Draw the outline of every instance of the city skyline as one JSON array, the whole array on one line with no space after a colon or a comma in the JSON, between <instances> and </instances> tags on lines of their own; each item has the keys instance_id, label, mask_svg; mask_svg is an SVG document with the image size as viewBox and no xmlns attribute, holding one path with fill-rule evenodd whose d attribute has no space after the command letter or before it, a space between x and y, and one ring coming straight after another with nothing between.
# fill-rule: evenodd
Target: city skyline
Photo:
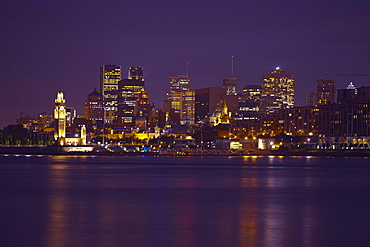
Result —
<instances>
[{"instance_id":1,"label":"city skyline","mask_svg":"<svg viewBox=\"0 0 370 247\"><path fill-rule=\"evenodd\" d=\"M315 1L308 3L262 1L258 3L246 3L213 1L213 3L188 1L182 5L168 1L133 3L129 5L110 0L103 5L93 0L87 7L81 1L47 3L36 1L20 4L7 2L1 12L2 19L1 44L5 48L0 59L2 87L0 98L2 106L0 128L15 122L22 111L24 116L35 116L42 112L52 112L55 93L62 89L67 99L67 106L74 106L79 114L83 114L84 101L94 88L99 88L99 67L106 64L117 64L124 71L133 66L143 66L146 87L150 100L159 108L168 90L168 76L186 74L188 64L191 89L222 86L223 78L231 77L230 58L234 56L234 75L238 82L238 93L247 84L261 84L263 75L278 66L295 75L295 106L304 106L307 93L315 92L317 76L334 80L338 89L345 88L351 80L358 87L370 85L370 49L368 45L370 38L366 28L370 23L368 14L369 2L359 1L339 3Z\"/></svg>"}]
</instances>

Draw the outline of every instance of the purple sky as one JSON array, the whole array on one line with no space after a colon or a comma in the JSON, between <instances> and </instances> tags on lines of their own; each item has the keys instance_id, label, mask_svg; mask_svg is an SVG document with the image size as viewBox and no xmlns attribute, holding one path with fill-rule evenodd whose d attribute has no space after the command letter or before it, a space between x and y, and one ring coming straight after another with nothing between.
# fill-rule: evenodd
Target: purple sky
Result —
<instances>
[{"instance_id":1,"label":"purple sky","mask_svg":"<svg viewBox=\"0 0 370 247\"><path fill-rule=\"evenodd\" d=\"M188 61L192 88L198 88L222 85L222 79L230 75L230 56L235 55L234 73L238 80L238 92L247 84L260 84L262 75L278 66L296 75L296 106L304 105L306 94L315 91L317 75L336 80L337 88L343 88L351 81L357 86L370 86L370 76L333 76L337 74L370 74L370 1L334 1L271 1L267 0L251 1L188 0L184 1L166 0L159 1L77 0L51 1L30 0L26 1L7 1L0 7L1 77L0 104L1 108L0 128L16 122L22 108L25 115L34 116L45 111L51 113L55 96L58 90L64 91L68 106L74 106L79 114L83 114L83 103L87 96L95 87L99 89L99 67L104 64L122 65L125 77L128 66L143 66L147 89L151 101L159 108L168 88L168 76L185 73L185 65Z\"/></svg>"}]
</instances>

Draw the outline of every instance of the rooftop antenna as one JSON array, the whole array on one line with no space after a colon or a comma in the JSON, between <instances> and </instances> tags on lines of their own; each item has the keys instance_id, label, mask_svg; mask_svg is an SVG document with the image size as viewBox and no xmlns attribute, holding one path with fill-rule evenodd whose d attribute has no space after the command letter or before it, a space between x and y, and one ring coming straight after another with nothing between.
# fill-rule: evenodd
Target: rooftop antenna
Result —
<instances>
[{"instance_id":1,"label":"rooftop antenna","mask_svg":"<svg viewBox=\"0 0 370 247\"><path fill-rule=\"evenodd\" d=\"M231 77L234 77L234 56L231 56Z\"/></svg>"},{"instance_id":2,"label":"rooftop antenna","mask_svg":"<svg viewBox=\"0 0 370 247\"><path fill-rule=\"evenodd\" d=\"M20 100L19 102L18 96L15 90L14 91L16 98L19 108L20 112L20 119L24 118L23 117L24 109L24 107L21 107Z\"/></svg>"},{"instance_id":3,"label":"rooftop antenna","mask_svg":"<svg viewBox=\"0 0 370 247\"><path fill-rule=\"evenodd\" d=\"M188 76L189 68L189 62L186 62L186 76Z\"/></svg>"}]
</instances>

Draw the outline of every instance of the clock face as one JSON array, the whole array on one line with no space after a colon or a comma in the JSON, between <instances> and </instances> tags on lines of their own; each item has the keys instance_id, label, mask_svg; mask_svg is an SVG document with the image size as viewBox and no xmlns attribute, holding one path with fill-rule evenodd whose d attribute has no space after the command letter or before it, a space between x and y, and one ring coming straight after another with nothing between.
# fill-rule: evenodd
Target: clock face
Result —
<instances>
[{"instance_id":1,"label":"clock face","mask_svg":"<svg viewBox=\"0 0 370 247\"><path fill-rule=\"evenodd\" d=\"M61 105L60 110L64 110L64 106L62 106Z\"/></svg>"}]
</instances>

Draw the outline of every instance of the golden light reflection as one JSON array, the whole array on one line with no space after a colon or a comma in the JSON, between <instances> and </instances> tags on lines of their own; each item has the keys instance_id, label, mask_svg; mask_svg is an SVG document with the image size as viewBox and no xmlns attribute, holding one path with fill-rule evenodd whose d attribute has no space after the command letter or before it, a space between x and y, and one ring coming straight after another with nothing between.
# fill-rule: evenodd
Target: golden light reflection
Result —
<instances>
[{"instance_id":1,"label":"golden light reflection","mask_svg":"<svg viewBox=\"0 0 370 247\"><path fill-rule=\"evenodd\" d=\"M254 194L250 194L250 196L242 196L242 200L239 219L240 219L239 226L239 231L238 246L252 246L250 247L258 246L257 238L258 228L258 206L254 203L250 203L256 201ZM258 181L257 176L251 177L253 178L243 177L241 183L243 188L257 187ZM249 176L252 174L248 174Z\"/></svg>"},{"instance_id":2,"label":"golden light reflection","mask_svg":"<svg viewBox=\"0 0 370 247\"><path fill-rule=\"evenodd\" d=\"M51 165L49 172L49 185L52 192L48 201L48 220L46 230L46 241L45 246L62 247L67 246L67 241L68 237L67 235L66 210L68 206L65 194L62 192L66 187L67 182L66 179L66 171L65 173L66 166L57 164L58 165Z\"/></svg>"}]
</instances>

